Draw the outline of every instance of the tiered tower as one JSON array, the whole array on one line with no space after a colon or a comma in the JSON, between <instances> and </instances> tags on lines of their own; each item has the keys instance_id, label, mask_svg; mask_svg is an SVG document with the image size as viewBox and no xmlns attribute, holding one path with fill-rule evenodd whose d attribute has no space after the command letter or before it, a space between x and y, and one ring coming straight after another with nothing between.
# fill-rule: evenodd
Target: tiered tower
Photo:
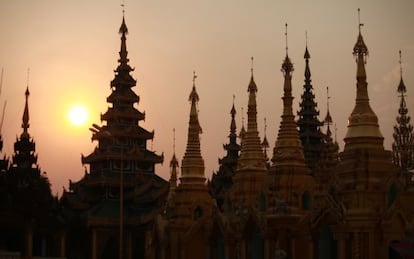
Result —
<instances>
[{"instance_id":1,"label":"tiered tower","mask_svg":"<svg viewBox=\"0 0 414 259\"><path fill-rule=\"evenodd\" d=\"M335 178L332 169L336 167L339 157L338 150L339 152L339 147L338 143L334 140L332 136L331 125L333 125L332 117L330 113L329 102L330 97L329 94L329 87L327 87L327 112L323 123L326 130L323 134L322 142L320 147L319 160L316 164L315 169L313 174L315 178L322 188L324 190L330 190L332 194L334 187L334 180Z\"/></svg>"},{"instance_id":2,"label":"tiered tower","mask_svg":"<svg viewBox=\"0 0 414 259\"><path fill-rule=\"evenodd\" d=\"M306 63L304 75L305 75L304 86L303 84L304 91L301 97L302 99L300 103L300 111L297 113L299 117L297 123L299 127L299 132L305 158L305 161L309 168L313 170L315 167L319 159L320 151L323 135L320 130L321 123L318 118L319 112L317 109L317 104L315 101L315 96L313 92L313 87L311 81L311 73L309 63L310 56L307 45L306 43L306 47L304 57Z\"/></svg>"},{"instance_id":3,"label":"tiered tower","mask_svg":"<svg viewBox=\"0 0 414 259\"><path fill-rule=\"evenodd\" d=\"M213 210L213 200L209 193L204 172L205 168L203 159L201 155L200 142L201 127L199 122L198 113L198 104L199 98L195 84L196 76L194 72L193 79L193 86L189 98L191 104L189 120L188 134L186 150L181 165L181 174L180 183L175 191L174 202L174 206L168 220L168 227L169 249L168 253L171 259L179 258L183 259L198 258L202 255L208 254L208 236L209 232L206 227L211 221Z\"/></svg>"},{"instance_id":4,"label":"tiered tower","mask_svg":"<svg viewBox=\"0 0 414 259\"><path fill-rule=\"evenodd\" d=\"M261 144L257 126L257 113L256 94L258 90L253 75L253 69L252 71L248 90L249 94L247 115L248 115L247 129L242 136L241 145L241 150L235 174L233 180L233 185L230 198L233 209L237 210L245 208L257 207L262 190L264 179L266 175L266 163L264 153Z\"/></svg>"},{"instance_id":5,"label":"tiered tower","mask_svg":"<svg viewBox=\"0 0 414 259\"><path fill-rule=\"evenodd\" d=\"M217 173L213 173L210 185L210 190L220 209L222 209L223 201L224 203L225 194L231 187L233 184L233 177L237 167L238 157L239 159L240 146L237 142L236 124L235 119L236 114L236 110L234 106L234 99L233 104L230 112L231 118L229 140L229 144L223 144L223 148L227 153L223 158L219 159L219 163L220 167Z\"/></svg>"},{"instance_id":6,"label":"tiered tower","mask_svg":"<svg viewBox=\"0 0 414 259\"><path fill-rule=\"evenodd\" d=\"M273 152L272 164L269 170L271 179L270 185L272 190L272 201L276 198L283 200L292 210L305 209L309 209L311 205L311 192L315 187L315 183L310 170L305 163L302 144L299 135L293 112L292 105L293 101L291 80L294 69L288 54L288 49L286 44L286 56L282 65L282 70L284 77L284 94L282 98L283 102L283 112L281 116L281 121L278 134ZM286 33L286 42L287 40L287 31Z\"/></svg>"},{"instance_id":7,"label":"tiered tower","mask_svg":"<svg viewBox=\"0 0 414 259\"><path fill-rule=\"evenodd\" d=\"M400 82L398 86L397 90L400 95L400 105L398 111L399 116L396 119L397 123L394 127L394 133L393 135L394 141L392 145L393 153L393 161L396 166L400 167L403 173L407 177L406 181L411 183L411 175L408 174L408 170L414 168L414 139L413 126L410 122L411 118L408 114L408 110L406 102L405 97L407 91L403 79L402 75L401 54L400 50Z\"/></svg>"},{"instance_id":8,"label":"tiered tower","mask_svg":"<svg viewBox=\"0 0 414 259\"><path fill-rule=\"evenodd\" d=\"M57 220L52 210L55 200L51 193L50 184L48 179L46 173L42 173L37 162L37 157L35 147L35 143L29 133L29 110L28 99L30 94L27 86L25 93L25 103L21 126L23 131L14 144L14 152L11 165L6 175L5 179L7 191L6 192L7 197L6 202L1 210L0 217L0 240L7 240L5 247L3 248L22 252L22 256L29 258L33 256L60 255L59 251L59 247L54 241L54 237L59 237L59 231L56 224ZM44 245L43 250L37 240L49 239L50 243Z\"/></svg>"},{"instance_id":9,"label":"tiered tower","mask_svg":"<svg viewBox=\"0 0 414 259\"><path fill-rule=\"evenodd\" d=\"M362 24L359 24L359 32L356 44L353 49L353 53L356 58L357 67L356 100L354 108L349 118L348 129L344 140L345 144L344 150L340 155L340 161L335 170L337 174L337 193L342 209L342 219L334 228L334 235L337 240L338 258L383 258L387 253L387 239L392 229L383 229L381 233L382 241L378 237L380 236L379 223L389 205L388 195L391 183L396 176L396 171L391 161L391 152L384 150L383 139L378 123L378 118L371 108L369 102L365 66L368 50L361 33Z\"/></svg>"},{"instance_id":10,"label":"tiered tower","mask_svg":"<svg viewBox=\"0 0 414 259\"><path fill-rule=\"evenodd\" d=\"M90 172L86 174L81 180L70 184L70 192L63 193L63 200L67 207L76 212L79 219L75 217L70 220L77 221L91 233L89 240L73 239L74 245L70 250L71 253L84 252L79 250L80 242L86 243L92 249L86 257L97 258L104 254L113 258L118 256L118 251L126 256L143 258L145 254L145 246L132 246L136 241L145 239L145 230L164 207L164 202L168 192L168 183L155 174L155 165L163 162L163 155L158 155L147 148L147 141L152 140L155 132L150 132L141 127L140 123L145 119L145 115L133 106L139 102L139 98L132 89L136 84L136 80L130 74L133 70L128 63L126 40L128 30L123 16L119 32L121 36L121 44L118 62L119 64L115 71L115 77L111 82L111 94L106 98L110 106L107 111L101 115L101 120L107 123L101 126L93 124L92 133L92 141L98 141L98 145L93 152L86 157L82 156L82 163L89 165ZM74 238L78 233L72 233ZM72 256L82 256L76 254Z\"/></svg>"}]
</instances>

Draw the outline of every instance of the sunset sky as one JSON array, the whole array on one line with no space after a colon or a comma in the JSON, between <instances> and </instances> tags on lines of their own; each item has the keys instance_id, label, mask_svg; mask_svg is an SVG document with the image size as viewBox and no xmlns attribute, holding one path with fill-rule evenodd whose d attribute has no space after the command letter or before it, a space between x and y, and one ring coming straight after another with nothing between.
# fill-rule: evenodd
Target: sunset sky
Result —
<instances>
[{"instance_id":1,"label":"sunset sky","mask_svg":"<svg viewBox=\"0 0 414 259\"><path fill-rule=\"evenodd\" d=\"M173 147L173 128L176 128L176 156L181 160L185 150L190 105L188 99L192 84L193 69L198 76L196 84L200 98L199 115L202 128L201 147L206 167L205 173L208 178L218 167L218 158L224 155L222 145L228 141L231 107L234 94L238 131L241 127L242 107L246 113L251 64L250 57L254 55L254 75L258 88L258 117L260 136L264 134L264 118L267 118L267 135L272 151L277 134L282 110L283 78L280 68L285 54L285 23L288 23L288 37L289 53L295 69L293 76L294 111L298 110L298 103L303 90L305 37L307 30L313 86L322 120L326 112L326 86L330 87L330 110L337 127L337 138L342 150L347 121L354 105L356 81L356 66L352 51L358 35L358 17L357 8L361 8L362 33L370 54L366 66L371 106L378 115L386 149L391 149L393 127L399 102L396 90L400 76L398 50L402 49L403 77L407 87L409 114L414 117L414 2L410 0L369 0L359 1L295 0L291 1L269 0L185 0L165 1L144 0L140 1L125 1L125 17L129 32L127 43L130 65L136 69L132 74L138 83L134 90L142 99L136 108L146 112L146 120L141 124L145 129L155 131L154 142L148 144L149 148L165 155L164 165L157 166L157 173L167 179ZM5 117L1 133L4 141L2 155L12 158L14 141L22 132L21 126L24 103L24 92L28 81L30 93L29 103L30 119L29 132L34 139L41 169L47 172L54 193L62 194L62 186L68 186L68 180L78 181L84 173L80 159L81 153L88 155L98 143L91 141L91 133L88 129L92 123L101 124L99 117L107 108L106 98L110 93L109 82L113 79L120 45L119 29L122 18L121 0L0 0L0 68L4 69L3 85L0 100L0 108L7 101ZM68 109L76 104L85 106L90 117L86 125L76 126L69 123L67 117ZM31 73L27 81L27 68Z\"/></svg>"}]
</instances>

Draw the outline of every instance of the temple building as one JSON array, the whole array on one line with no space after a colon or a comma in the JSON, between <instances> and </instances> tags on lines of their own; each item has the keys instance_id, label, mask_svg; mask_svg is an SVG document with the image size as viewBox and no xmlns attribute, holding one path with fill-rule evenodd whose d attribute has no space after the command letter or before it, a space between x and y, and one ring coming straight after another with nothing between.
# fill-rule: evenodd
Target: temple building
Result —
<instances>
[{"instance_id":1,"label":"temple building","mask_svg":"<svg viewBox=\"0 0 414 259\"><path fill-rule=\"evenodd\" d=\"M14 144L14 153L10 162L5 156L0 162L0 258L37 258L54 257L74 259L82 258L213 259L391 259L414 258L414 171L414 136L406 101L407 90L402 75L397 89L400 103L394 131L393 151L386 150L376 114L370 105L366 68L368 52L359 23L357 40L352 52L356 60L356 100L349 117L343 152L339 152L334 123L330 112L329 91L327 86L327 110L324 119L320 120L310 72L310 53L306 42L304 58L305 64L303 92L299 101L300 109L295 117L293 110L294 88L292 81L294 67L288 51L286 23L286 52L281 68L283 80L282 110L273 112L282 116L272 151L268 157L267 122L265 118L263 140L259 138L258 121L258 89L252 67L247 89L247 124L245 128L243 109L241 128L237 136L235 103L231 107L228 143L223 145L226 154L218 160L218 169L209 180L206 176L200 136L202 132L195 71L188 100L190 104L186 148L180 164L175 151L175 128L173 152L170 162L170 177L168 181L157 175L156 166L163 162L164 158L146 146L154 137L154 131L148 131L141 126L147 115L137 108L140 98L132 89L138 84L131 74L134 70L129 64L126 40L128 29L123 15L119 32L121 40L118 63L114 78L110 83L111 90L106 100L108 108L101 116L102 125L94 124L90 129L96 146L90 154L80 157L86 171L81 179L69 182L69 187L59 200L51 195L47 176L39 169L34 142L28 131L29 125L28 87L25 93L26 100L22 121L23 132ZM0 133L0 152L3 144Z\"/></svg>"},{"instance_id":2,"label":"temple building","mask_svg":"<svg viewBox=\"0 0 414 259\"><path fill-rule=\"evenodd\" d=\"M300 137L303 147L305 159L306 163L310 169L314 169L320 158L320 151L323 140L323 135L320 130L320 128L322 125L318 118L319 112L317 109L317 104L315 101L315 95L313 92L313 87L311 81L311 74L309 62L310 56L308 49L308 46L306 46L304 57L306 63L305 70L304 90L300 104L300 110L297 114L299 118L297 122L299 129Z\"/></svg>"},{"instance_id":3,"label":"temple building","mask_svg":"<svg viewBox=\"0 0 414 259\"><path fill-rule=\"evenodd\" d=\"M404 179L407 183L411 181L412 174L408 171L414 169L414 137L413 126L410 121L412 120L408 114L408 110L405 98L407 90L403 80L402 72L401 55L401 50L400 53L400 82L397 88L399 95L400 99L400 103L398 111L398 116L396 119L397 123L394 127L394 133L393 135L394 141L392 145L393 153L393 161L395 165L401 168Z\"/></svg>"},{"instance_id":4,"label":"temple building","mask_svg":"<svg viewBox=\"0 0 414 259\"><path fill-rule=\"evenodd\" d=\"M187 144L185 153L181 163L181 175L179 185L175 188L174 193L167 202L168 212L159 218L153 232L149 232L149 237L147 241L149 251L145 258L169 258L173 259L186 258L202 258L209 254L210 246L210 237L211 221L213 217L213 211L215 207L206 182L204 161L201 155L200 140L200 136L202 129L199 122L198 109L199 96L196 90L195 82L196 76L194 72L193 79L193 86L189 98L191 104L190 109ZM171 177L170 181L174 186L174 180L176 177L176 168L177 164L174 153L171 163Z\"/></svg>"},{"instance_id":5,"label":"temple building","mask_svg":"<svg viewBox=\"0 0 414 259\"><path fill-rule=\"evenodd\" d=\"M14 144L14 152L10 166L7 159L2 160L0 187L0 258L31 258L34 256L52 257L64 256L65 250L63 226L64 222L59 219L59 213L57 210L57 198L52 196L49 181L45 172L42 173L37 161L37 157L35 147L35 143L29 133L29 104L28 106L29 90L27 86L25 93L25 104L22 119L22 132Z\"/></svg>"},{"instance_id":6,"label":"temple building","mask_svg":"<svg viewBox=\"0 0 414 259\"><path fill-rule=\"evenodd\" d=\"M239 156L240 148L240 144L237 143L236 123L235 118L236 114L236 110L233 103L230 113L231 117L229 140L229 144L223 144L224 151L226 149L226 155L222 158L218 160L219 164L219 170L215 173L213 173L211 181L209 187L211 194L215 199L220 210L223 210L223 205L226 194L233 184L233 177L237 168L237 164Z\"/></svg>"},{"instance_id":7,"label":"temple building","mask_svg":"<svg viewBox=\"0 0 414 259\"><path fill-rule=\"evenodd\" d=\"M82 163L89 166L89 172L85 170L85 175L78 181L70 183L69 190L64 193L61 200L69 227L67 231L67 257L72 258L145 258L145 237L147 229L164 209L164 204L167 197L169 184L155 173L155 165L163 162L163 155L159 155L147 148L147 141L154 139L154 131L150 132L141 127L139 123L145 119L145 114L133 106L141 100L132 89L136 84L136 80L130 74L133 70L128 63L126 42L127 28L124 17L119 32L121 36L121 45L118 62L114 79L110 82L111 92L107 99L109 106L107 111L101 115L101 120L106 123L101 126L93 124L92 133L92 140L99 143L91 154L82 157Z\"/></svg>"}]
</instances>

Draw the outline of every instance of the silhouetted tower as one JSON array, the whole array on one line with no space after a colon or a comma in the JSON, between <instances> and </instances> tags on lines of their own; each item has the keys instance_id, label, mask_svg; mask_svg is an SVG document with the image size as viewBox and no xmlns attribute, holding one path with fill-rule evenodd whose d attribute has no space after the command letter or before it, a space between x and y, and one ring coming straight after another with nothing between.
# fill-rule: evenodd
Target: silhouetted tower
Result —
<instances>
[{"instance_id":1,"label":"silhouetted tower","mask_svg":"<svg viewBox=\"0 0 414 259\"><path fill-rule=\"evenodd\" d=\"M224 199L225 193L229 190L233 183L233 177L235 172L237 168L237 162L239 157L239 153L241 148L237 142L236 123L235 118L236 114L236 110L234 106L234 96L233 98L233 104L230 112L231 118L229 140L229 144L223 144L223 147L226 152L226 154L223 158L219 159L219 164L220 166L218 172L212 175L212 179L210 185L210 191L214 199L216 199L218 205L221 210Z\"/></svg>"},{"instance_id":2,"label":"silhouetted tower","mask_svg":"<svg viewBox=\"0 0 414 259\"><path fill-rule=\"evenodd\" d=\"M329 93L329 87L327 87L327 110L325 118L323 122L326 132L321 133L323 134L322 142L320 148L320 156L318 161L315 166L314 175L318 182L327 189L331 187L334 183L333 184L334 176L334 172L330 169L332 169L337 165L339 156L338 151L339 151L339 147L338 143L334 140L332 136L331 125L333 125L332 117L330 113L329 102L330 98Z\"/></svg>"},{"instance_id":3,"label":"silhouetted tower","mask_svg":"<svg viewBox=\"0 0 414 259\"><path fill-rule=\"evenodd\" d=\"M304 57L306 63L305 70L305 81L304 79L305 84L303 85L304 91L301 97L302 99L300 103L300 111L297 113L299 117L297 123L299 127L299 131L301 142L302 142L305 159L306 164L313 170L319 159L321 146L323 135L320 130L321 123L318 118L319 112L317 109L317 104L315 101L315 96L313 92L313 87L311 83L311 73L309 65L310 54L306 43L306 48L305 52Z\"/></svg>"},{"instance_id":4,"label":"silhouetted tower","mask_svg":"<svg viewBox=\"0 0 414 259\"><path fill-rule=\"evenodd\" d=\"M267 151L269 147L269 142L268 142L266 133L267 129L267 125L266 118L264 118L264 135L263 140L261 144L263 148L263 151L265 156L266 166L268 170L270 166L269 158L267 152Z\"/></svg>"},{"instance_id":5,"label":"silhouetted tower","mask_svg":"<svg viewBox=\"0 0 414 259\"><path fill-rule=\"evenodd\" d=\"M292 74L294 70L293 65L288 55L287 36L287 23L286 26L286 55L281 70L284 76L283 97L283 110L279 129L273 152L272 163L269 172L272 179L272 189L278 194L272 193L273 197L279 197L291 207L298 209L303 207L301 204L301 197L306 194L307 205L306 209L310 209L311 196L311 192L315 187L315 182L311 175L311 171L305 162L303 149L294 115L292 106L294 97L292 95Z\"/></svg>"},{"instance_id":6,"label":"silhouetted tower","mask_svg":"<svg viewBox=\"0 0 414 259\"><path fill-rule=\"evenodd\" d=\"M73 232L73 236L78 235L82 237L71 241L88 244L92 249L92 257L99 257L100 253L104 253L109 257L118 257L118 251L125 251L125 257L145 257L145 248L143 244L132 249L132 244L144 239L146 227L150 226L157 214L164 210L165 206L164 202L168 194L168 182L164 180L155 174L155 165L163 162L164 157L148 149L147 142L154 138L154 131L149 132L140 125L147 115L136 108L140 99L132 89L136 85L136 81L130 73L134 70L129 64L128 53L126 45L126 37L128 30L123 16L119 32L121 36L121 43L117 68L115 70L115 78L110 82L111 93L106 99L109 106L106 112L101 115L102 127L93 123L92 133L92 142L97 140L98 144L92 153L86 156L82 156L82 163L89 165L90 172L86 174L79 182L70 182L70 192L64 193L62 200L65 205L78 213L78 222L92 234L87 237ZM73 254L72 257L82 257L82 254ZM67 248L70 253L77 251ZM119 249L119 244L123 244L123 248ZM119 237L122 232L123 240Z\"/></svg>"},{"instance_id":7,"label":"silhouetted tower","mask_svg":"<svg viewBox=\"0 0 414 259\"><path fill-rule=\"evenodd\" d=\"M34 243L34 240L39 238L50 238L56 232L56 218L52 219L52 207L54 199L51 193L50 184L48 179L45 173L41 174L41 171L37 162L37 158L35 147L35 143L29 133L29 110L28 99L30 94L27 86L25 93L25 103L21 126L23 131L14 144L14 152L11 165L7 174L8 202L7 209L1 209L10 218L6 219L7 227L14 229L9 245L13 243L24 255L30 258L34 255L46 255L45 249L41 250L41 245ZM21 234L21 240L26 244L19 246L17 241L12 239ZM0 234L5 230L1 230L4 225L0 224ZM50 249L51 243L46 246ZM46 254L50 255L50 251ZM3 224L5 223L0 219Z\"/></svg>"},{"instance_id":8,"label":"silhouetted tower","mask_svg":"<svg viewBox=\"0 0 414 259\"><path fill-rule=\"evenodd\" d=\"M257 127L257 111L256 94L258 90L253 75L253 71L251 71L251 75L250 82L248 86L248 91L249 95L248 102L248 109L247 113L248 117L247 122L247 129L241 141L241 149L236 171L233 180L233 186L231 192L231 197L232 207L237 210L242 208L251 207L255 207L258 203L258 198L262 191L263 182L266 175L266 163Z\"/></svg>"},{"instance_id":9,"label":"silhouetted tower","mask_svg":"<svg viewBox=\"0 0 414 259\"><path fill-rule=\"evenodd\" d=\"M394 164L400 167L404 175L408 170L414 168L414 139L413 126L410 122L411 118L408 114L408 110L405 98L407 90L403 80L402 72L401 51L399 51L400 57L400 82L397 89L400 99L400 105L398 111L399 117L398 115L396 119L397 123L394 127L394 131L393 135L394 141L392 145L393 155L393 160ZM411 181L411 178L407 179L407 180Z\"/></svg>"},{"instance_id":10,"label":"silhouetted tower","mask_svg":"<svg viewBox=\"0 0 414 259\"><path fill-rule=\"evenodd\" d=\"M166 217L169 218L173 217L172 213L173 213L175 202L175 194L177 186L177 180L179 163L176 157L175 150L175 127L173 130L173 154L172 158L170 162L170 172L169 187L169 191L167 199L166 207L165 212Z\"/></svg>"},{"instance_id":11,"label":"silhouetted tower","mask_svg":"<svg viewBox=\"0 0 414 259\"><path fill-rule=\"evenodd\" d=\"M334 236L337 237L338 258L357 258L361 255L360 251L364 251L364 258L385 258L387 243L382 243L377 237L380 233L386 235L391 233L381 232L381 219L393 201L390 197L390 182L397 177L396 169L391 160L392 156L391 152L384 149L383 140L377 117L370 105L368 94L368 86L365 65L367 60L368 50L361 33L362 24L360 22L357 41L353 49L353 53L356 59L357 68L356 75L356 98L353 110L348 119L348 128L346 133L344 151L340 153L340 160L335 170L337 178L337 196L342 208L340 213L342 218L334 228L335 232Z\"/></svg>"},{"instance_id":12,"label":"silhouetted tower","mask_svg":"<svg viewBox=\"0 0 414 259\"><path fill-rule=\"evenodd\" d=\"M37 177L41 174L37 163L37 156L35 153L35 144L28 131L29 126L29 115L28 98L30 94L27 86L25 93L25 104L24 111L22 119L22 127L23 131L20 136L20 138L15 141L14 148L15 153L12 159L11 171L21 171L28 174L29 177ZM20 170L22 169L36 169L34 170ZM22 177L22 179L27 177Z\"/></svg>"}]
</instances>

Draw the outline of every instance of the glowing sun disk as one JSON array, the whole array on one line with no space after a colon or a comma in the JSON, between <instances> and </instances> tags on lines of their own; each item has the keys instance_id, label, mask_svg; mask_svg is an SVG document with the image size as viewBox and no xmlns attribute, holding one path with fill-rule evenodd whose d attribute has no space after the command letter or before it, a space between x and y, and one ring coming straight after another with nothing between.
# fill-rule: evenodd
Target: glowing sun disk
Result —
<instances>
[{"instance_id":1,"label":"glowing sun disk","mask_svg":"<svg viewBox=\"0 0 414 259\"><path fill-rule=\"evenodd\" d=\"M68 118L71 124L72 124L76 126L80 126L85 124L88 118L88 114L86 109L85 108L85 107L78 105L71 107L68 113Z\"/></svg>"}]
</instances>

